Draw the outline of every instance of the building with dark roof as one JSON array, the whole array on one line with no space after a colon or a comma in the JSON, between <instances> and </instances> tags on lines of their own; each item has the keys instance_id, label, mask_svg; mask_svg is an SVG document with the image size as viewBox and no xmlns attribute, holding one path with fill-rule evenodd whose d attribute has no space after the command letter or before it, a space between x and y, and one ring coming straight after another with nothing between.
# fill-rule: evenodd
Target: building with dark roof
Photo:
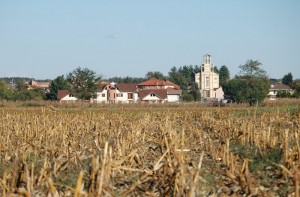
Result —
<instances>
[{"instance_id":1,"label":"building with dark roof","mask_svg":"<svg viewBox=\"0 0 300 197\"><path fill-rule=\"evenodd\" d=\"M58 90L57 95L57 99L61 101L60 102L64 101L65 102L74 102L78 100L78 99L71 94L70 93L68 90Z\"/></svg>"},{"instance_id":2,"label":"building with dark roof","mask_svg":"<svg viewBox=\"0 0 300 197\"><path fill-rule=\"evenodd\" d=\"M276 84L271 84L271 86L269 90L269 94L268 95L270 100L275 100L277 95L278 95L279 92L284 92L288 93L293 94L294 91L293 90L291 87L285 84L279 83L274 83Z\"/></svg>"}]
</instances>

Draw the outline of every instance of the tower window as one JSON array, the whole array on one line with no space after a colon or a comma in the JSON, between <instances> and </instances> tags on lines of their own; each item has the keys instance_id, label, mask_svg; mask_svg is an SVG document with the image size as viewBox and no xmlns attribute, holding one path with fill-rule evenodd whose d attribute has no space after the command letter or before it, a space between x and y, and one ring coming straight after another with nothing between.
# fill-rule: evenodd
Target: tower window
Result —
<instances>
[{"instance_id":1,"label":"tower window","mask_svg":"<svg viewBox=\"0 0 300 197\"><path fill-rule=\"evenodd\" d=\"M206 87L210 87L210 83L208 82L210 82L209 77L206 77Z\"/></svg>"}]
</instances>

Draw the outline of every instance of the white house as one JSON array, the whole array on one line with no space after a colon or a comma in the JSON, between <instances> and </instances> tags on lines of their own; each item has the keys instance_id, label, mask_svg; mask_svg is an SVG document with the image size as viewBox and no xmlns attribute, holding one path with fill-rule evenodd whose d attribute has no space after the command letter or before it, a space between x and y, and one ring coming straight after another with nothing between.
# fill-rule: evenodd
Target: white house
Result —
<instances>
[{"instance_id":1,"label":"white house","mask_svg":"<svg viewBox=\"0 0 300 197\"><path fill-rule=\"evenodd\" d=\"M167 102L179 102L180 98L180 97L182 94L182 90L171 89L167 89Z\"/></svg>"},{"instance_id":2,"label":"white house","mask_svg":"<svg viewBox=\"0 0 300 197\"><path fill-rule=\"evenodd\" d=\"M96 93L96 97L95 101L98 103L106 103L107 101L108 96L107 85L105 84L100 84L100 85L97 90Z\"/></svg>"},{"instance_id":3,"label":"white house","mask_svg":"<svg viewBox=\"0 0 300 197\"><path fill-rule=\"evenodd\" d=\"M167 101L167 90L165 89L146 89L144 90L139 90L139 98L141 102L152 103L163 103Z\"/></svg>"},{"instance_id":4,"label":"white house","mask_svg":"<svg viewBox=\"0 0 300 197\"><path fill-rule=\"evenodd\" d=\"M134 103L139 101L142 102L160 103L167 102L179 102L182 91L179 86L169 81L165 81L152 78L139 84L125 84L123 83L117 84L113 82L108 84L101 84L96 92L97 96L95 100L98 103Z\"/></svg>"},{"instance_id":5,"label":"white house","mask_svg":"<svg viewBox=\"0 0 300 197\"><path fill-rule=\"evenodd\" d=\"M200 68L200 72L195 74L195 81L198 85L200 93L203 98L209 98L224 99L224 93L222 89L219 85L219 74L217 74L214 70L214 65L212 64L211 57L210 55L206 54L203 58L203 62Z\"/></svg>"},{"instance_id":6,"label":"white house","mask_svg":"<svg viewBox=\"0 0 300 197\"><path fill-rule=\"evenodd\" d=\"M151 78L139 84L137 84L139 95L139 97L140 101L145 102L157 103L170 102L179 102L182 91L179 86L169 81L160 80L155 78Z\"/></svg>"},{"instance_id":7,"label":"white house","mask_svg":"<svg viewBox=\"0 0 300 197\"><path fill-rule=\"evenodd\" d=\"M269 94L268 95L270 100L275 100L278 93L282 91L285 92L292 94L293 94L293 91L291 87L285 84L279 83L274 83L276 84L272 84L269 90Z\"/></svg>"},{"instance_id":8,"label":"white house","mask_svg":"<svg viewBox=\"0 0 300 197\"><path fill-rule=\"evenodd\" d=\"M99 103L132 103L137 101L138 100L138 96L136 84L117 84L113 82L109 84L102 84L98 89L96 93L97 97L96 98L96 102Z\"/></svg>"},{"instance_id":9,"label":"white house","mask_svg":"<svg viewBox=\"0 0 300 197\"><path fill-rule=\"evenodd\" d=\"M117 87L116 96L115 102L120 103L133 103L137 101L138 99L137 87L136 84L116 84L115 86Z\"/></svg>"}]
</instances>

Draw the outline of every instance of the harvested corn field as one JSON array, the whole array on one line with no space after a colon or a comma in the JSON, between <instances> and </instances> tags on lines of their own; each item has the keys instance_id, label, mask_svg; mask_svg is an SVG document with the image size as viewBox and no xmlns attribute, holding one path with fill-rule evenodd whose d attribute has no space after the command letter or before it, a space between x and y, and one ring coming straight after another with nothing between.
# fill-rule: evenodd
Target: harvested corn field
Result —
<instances>
[{"instance_id":1,"label":"harvested corn field","mask_svg":"<svg viewBox=\"0 0 300 197\"><path fill-rule=\"evenodd\" d=\"M122 196L233 196L253 195L264 196L283 196L290 195L299 196L299 159L300 149L299 145L300 115L299 104L283 106L247 107L234 106L216 107L209 107L202 105L152 105L125 105L64 108L43 106L30 108L12 107L0 109L0 191L1 196Z\"/></svg>"}]
</instances>

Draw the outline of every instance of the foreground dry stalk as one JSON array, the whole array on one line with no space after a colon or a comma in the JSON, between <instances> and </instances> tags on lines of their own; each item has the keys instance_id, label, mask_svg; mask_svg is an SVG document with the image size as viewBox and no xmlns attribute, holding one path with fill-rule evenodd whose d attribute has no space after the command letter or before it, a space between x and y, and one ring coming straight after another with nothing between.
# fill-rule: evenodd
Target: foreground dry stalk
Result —
<instances>
[{"instance_id":1,"label":"foreground dry stalk","mask_svg":"<svg viewBox=\"0 0 300 197\"><path fill-rule=\"evenodd\" d=\"M191 187L189 195L191 197L195 196L195 186L197 182L198 178L199 180L199 175L201 167L203 160L204 155L204 151L202 151L199 159L199 163L198 164L196 173L195 173L193 181L190 183L192 183L190 189Z\"/></svg>"}]
</instances>

